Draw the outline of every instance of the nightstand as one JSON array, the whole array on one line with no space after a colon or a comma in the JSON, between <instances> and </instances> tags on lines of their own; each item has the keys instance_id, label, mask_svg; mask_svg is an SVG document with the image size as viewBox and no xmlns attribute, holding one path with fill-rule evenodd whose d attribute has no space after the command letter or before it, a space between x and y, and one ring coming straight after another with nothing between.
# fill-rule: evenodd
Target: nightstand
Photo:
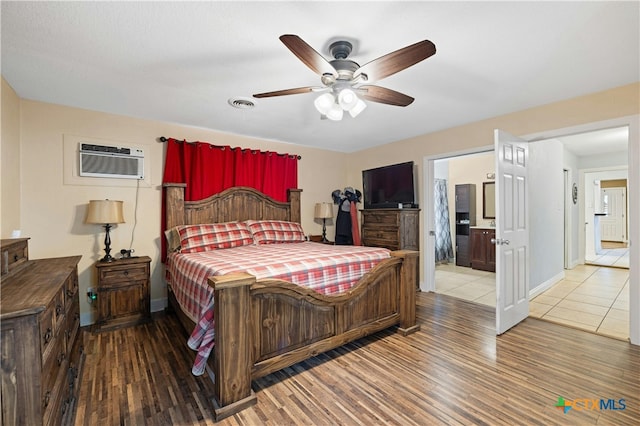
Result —
<instances>
[{"instance_id":1,"label":"nightstand","mask_svg":"<svg viewBox=\"0 0 640 426\"><path fill-rule=\"evenodd\" d=\"M319 242L325 244L332 245L336 244L332 241L327 241L323 242L322 239L322 235L309 235L309 237L310 241L315 242Z\"/></svg>"},{"instance_id":2,"label":"nightstand","mask_svg":"<svg viewBox=\"0 0 640 426\"><path fill-rule=\"evenodd\" d=\"M110 262L96 262L95 266L97 270L97 320L93 330L99 330L111 329L143 323L150 319L150 257L144 256L125 259L121 259Z\"/></svg>"}]
</instances>

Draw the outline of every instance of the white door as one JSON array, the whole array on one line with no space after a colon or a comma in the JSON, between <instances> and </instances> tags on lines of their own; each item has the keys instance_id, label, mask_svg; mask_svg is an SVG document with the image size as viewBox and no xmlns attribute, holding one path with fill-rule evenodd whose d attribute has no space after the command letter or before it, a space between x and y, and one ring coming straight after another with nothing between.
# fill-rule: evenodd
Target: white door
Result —
<instances>
[{"instance_id":1,"label":"white door","mask_svg":"<svg viewBox=\"0 0 640 426\"><path fill-rule=\"evenodd\" d=\"M496 287L497 293L496 316L496 333L500 335L526 318L529 313L529 266L528 193L528 142L500 130L495 130L496 176L496 203L497 207L496 224Z\"/></svg>"},{"instance_id":2,"label":"white door","mask_svg":"<svg viewBox=\"0 0 640 426\"><path fill-rule=\"evenodd\" d=\"M625 216L626 208L626 188L619 187L607 188L601 189L601 199L603 212L607 215L600 218L601 234L601 240L608 241L624 242L626 239L626 220Z\"/></svg>"}]
</instances>

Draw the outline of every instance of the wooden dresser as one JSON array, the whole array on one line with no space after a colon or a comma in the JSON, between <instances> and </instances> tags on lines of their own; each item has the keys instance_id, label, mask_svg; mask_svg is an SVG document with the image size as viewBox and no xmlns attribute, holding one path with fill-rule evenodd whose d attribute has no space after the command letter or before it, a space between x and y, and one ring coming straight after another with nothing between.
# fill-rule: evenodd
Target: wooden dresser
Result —
<instances>
[{"instance_id":1,"label":"wooden dresser","mask_svg":"<svg viewBox=\"0 0 640 426\"><path fill-rule=\"evenodd\" d=\"M420 209L412 208L404 209L367 209L361 210L362 218L362 243L365 246L382 247L392 250L402 250L402 249L419 251L419 215ZM419 277L419 269L420 261L415 262L418 269L415 277ZM416 289L419 289L418 278L416 281Z\"/></svg>"},{"instance_id":2,"label":"wooden dresser","mask_svg":"<svg viewBox=\"0 0 640 426\"><path fill-rule=\"evenodd\" d=\"M81 256L28 260L28 238L1 240L2 264L0 290L1 294L0 317L1 326L2 412L2 423L8 425L50 425L69 424L73 417L79 387L81 367L84 359L79 317L78 276L77 266Z\"/></svg>"}]
</instances>

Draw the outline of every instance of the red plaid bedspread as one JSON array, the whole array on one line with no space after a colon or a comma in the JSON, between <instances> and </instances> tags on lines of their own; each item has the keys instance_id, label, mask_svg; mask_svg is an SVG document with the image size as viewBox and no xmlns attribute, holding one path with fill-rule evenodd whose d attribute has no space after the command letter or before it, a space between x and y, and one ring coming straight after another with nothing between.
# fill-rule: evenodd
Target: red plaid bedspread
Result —
<instances>
[{"instance_id":1,"label":"red plaid bedspread","mask_svg":"<svg viewBox=\"0 0 640 426\"><path fill-rule=\"evenodd\" d=\"M389 249L355 246L335 246L309 242L301 243L252 245L206 252L182 254L178 253L171 254L167 260L167 277L178 302L186 313L196 325L188 341L189 346L198 352L192 370L193 375L200 375L204 373L207 359L214 345L214 337L213 292L207 281L207 277L237 272L244 272L254 275L257 279L274 278L285 280L311 289L325 295L339 294L352 288L362 276L381 261L390 257Z\"/></svg>"}]
</instances>

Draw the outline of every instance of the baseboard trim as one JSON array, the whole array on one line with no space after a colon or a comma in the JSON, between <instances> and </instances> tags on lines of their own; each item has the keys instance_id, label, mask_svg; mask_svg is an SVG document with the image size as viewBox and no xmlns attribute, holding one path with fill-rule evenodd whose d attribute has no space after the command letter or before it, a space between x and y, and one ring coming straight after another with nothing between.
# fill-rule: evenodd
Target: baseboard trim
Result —
<instances>
[{"instance_id":1,"label":"baseboard trim","mask_svg":"<svg viewBox=\"0 0 640 426\"><path fill-rule=\"evenodd\" d=\"M563 271L546 281L542 283L535 288L530 290L529 295L529 301L537 296L550 288L560 280L564 279L565 275L564 269Z\"/></svg>"}]
</instances>

